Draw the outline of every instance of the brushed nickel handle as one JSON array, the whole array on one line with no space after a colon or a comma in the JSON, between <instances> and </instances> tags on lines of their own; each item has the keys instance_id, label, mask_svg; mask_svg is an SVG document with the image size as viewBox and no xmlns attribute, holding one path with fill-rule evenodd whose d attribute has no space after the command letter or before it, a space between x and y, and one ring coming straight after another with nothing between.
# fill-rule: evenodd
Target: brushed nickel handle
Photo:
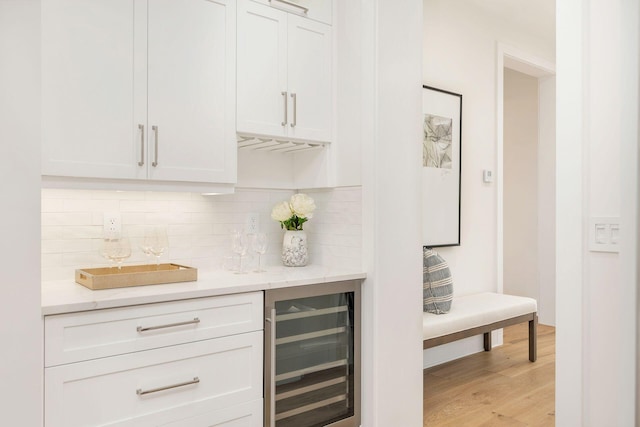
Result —
<instances>
[{"instance_id":1,"label":"brushed nickel handle","mask_svg":"<svg viewBox=\"0 0 640 427\"><path fill-rule=\"evenodd\" d=\"M152 130L154 133L154 145L155 147L154 160L152 163L153 168L158 166L158 126L154 125L153 127L152 125Z\"/></svg>"},{"instance_id":2,"label":"brushed nickel handle","mask_svg":"<svg viewBox=\"0 0 640 427\"><path fill-rule=\"evenodd\" d=\"M292 128L296 126L297 122L297 95L296 93L292 93L291 95L293 102L293 120L291 124L291 126Z\"/></svg>"},{"instance_id":3,"label":"brushed nickel handle","mask_svg":"<svg viewBox=\"0 0 640 427\"><path fill-rule=\"evenodd\" d=\"M282 126L286 126L287 125L288 111L288 106L287 93L288 92L284 91L280 93L283 97L284 103L284 120L281 124Z\"/></svg>"},{"instance_id":4,"label":"brushed nickel handle","mask_svg":"<svg viewBox=\"0 0 640 427\"><path fill-rule=\"evenodd\" d=\"M142 124L138 124L138 128L141 132L141 137L140 141L141 149L141 155L140 160L138 163L139 167L144 165L144 160L145 152L144 148L145 144L144 131L144 125Z\"/></svg>"},{"instance_id":5,"label":"brushed nickel handle","mask_svg":"<svg viewBox=\"0 0 640 427\"><path fill-rule=\"evenodd\" d=\"M137 395L141 396L162 391L176 388L196 384L200 382L199 377L194 377L193 380L166 386L156 388L147 390L137 389L136 392Z\"/></svg>"},{"instance_id":6,"label":"brushed nickel handle","mask_svg":"<svg viewBox=\"0 0 640 427\"><path fill-rule=\"evenodd\" d=\"M286 0L276 0L278 2L301 9L302 13L306 15L308 13L309 9L305 7L291 2ZM269 1L271 4L274 0L269 0Z\"/></svg>"},{"instance_id":7,"label":"brushed nickel handle","mask_svg":"<svg viewBox=\"0 0 640 427\"><path fill-rule=\"evenodd\" d=\"M187 325L192 324L196 324L200 323L200 319L197 317L192 320L188 321L174 323L163 325L146 327L138 326L136 330L138 331L136 332L142 332L154 330L174 327Z\"/></svg>"}]
</instances>

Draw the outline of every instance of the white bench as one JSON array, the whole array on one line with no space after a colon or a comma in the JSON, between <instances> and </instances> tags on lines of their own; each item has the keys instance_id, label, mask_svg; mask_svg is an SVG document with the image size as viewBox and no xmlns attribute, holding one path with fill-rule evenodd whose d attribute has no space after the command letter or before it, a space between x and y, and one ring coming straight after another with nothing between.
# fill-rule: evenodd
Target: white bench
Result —
<instances>
[{"instance_id":1,"label":"white bench","mask_svg":"<svg viewBox=\"0 0 640 427\"><path fill-rule=\"evenodd\" d=\"M461 339L477 335L484 334L484 351L491 351L491 331L512 325L525 322L529 322L529 360L535 363L537 356L537 341L536 337L538 320L537 313L537 301L531 298L501 294L487 292L454 297L450 313L437 315L425 312L423 318L423 348L426 349Z\"/></svg>"}]
</instances>

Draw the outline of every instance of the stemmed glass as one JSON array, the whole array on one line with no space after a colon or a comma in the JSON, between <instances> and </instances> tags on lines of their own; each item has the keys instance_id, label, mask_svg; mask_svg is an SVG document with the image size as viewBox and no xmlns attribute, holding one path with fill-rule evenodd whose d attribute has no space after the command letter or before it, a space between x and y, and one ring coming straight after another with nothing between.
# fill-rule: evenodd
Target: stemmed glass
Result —
<instances>
[{"instance_id":1,"label":"stemmed glass","mask_svg":"<svg viewBox=\"0 0 640 427\"><path fill-rule=\"evenodd\" d=\"M119 270L121 270L123 261L131 256L131 247L129 239L126 237L121 237L113 239L104 239L103 246L101 250L102 254L112 261L116 262Z\"/></svg>"},{"instance_id":2,"label":"stemmed glass","mask_svg":"<svg viewBox=\"0 0 640 427\"><path fill-rule=\"evenodd\" d=\"M244 274L247 272L243 270L243 263L242 265L243 258L246 254L248 249L248 240L247 235L240 231L232 231L231 238L231 248L233 252L239 255L239 266L238 270L235 274Z\"/></svg>"},{"instance_id":3,"label":"stemmed glass","mask_svg":"<svg viewBox=\"0 0 640 427\"><path fill-rule=\"evenodd\" d=\"M258 254L258 266L255 272L264 272L267 270L262 269L261 264L261 256L265 254L267 249L267 235L264 233L258 233L253 235L252 242L252 250Z\"/></svg>"},{"instance_id":4,"label":"stemmed glass","mask_svg":"<svg viewBox=\"0 0 640 427\"><path fill-rule=\"evenodd\" d=\"M144 242L142 247L146 249L144 252L148 252L156 257L156 268L159 268L160 258L168 248L168 241L166 229L165 227L150 227L145 230Z\"/></svg>"},{"instance_id":5,"label":"stemmed glass","mask_svg":"<svg viewBox=\"0 0 640 427\"><path fill-rule=\"evenodd\" d=\"M109 261L110 263L110 268L114 268L114 261L111 257L110 254L111 250L112 242L113 239L107 238L106 237L101 240L100 245L99 251L102 257Z\"/></svg>"}]
</instances>

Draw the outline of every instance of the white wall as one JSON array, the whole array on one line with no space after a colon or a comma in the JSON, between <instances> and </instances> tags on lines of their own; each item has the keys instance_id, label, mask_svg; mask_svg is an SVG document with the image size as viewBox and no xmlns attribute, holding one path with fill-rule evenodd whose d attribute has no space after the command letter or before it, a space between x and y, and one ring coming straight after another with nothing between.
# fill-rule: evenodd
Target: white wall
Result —
<instances>
[{"instance_id":1,"label":"white wall","mask_svg":"<svg viewBox=\"0 0 640 427\"><path fill-rule=\"evenodd\" d=\"M556 247L555 235L556 231L555 220L556 205L555 201L556 193L556 120L556 76L538 78L539 111L538 116L539 120L538 139L538 307L539 323L555 326L556 322Z\"/></svg>"},{"instance_id":2,"label":"white wall","mask_svg":"<svg viewBox=\"0 0 640 427\"><path fill-rule=\"evenodd\" d=\"M337 39L336 53L337 81L336 117L335 130L335 147L333 151L335 162L336 185L360 185L362 181L362 166L361 115L360 106L362 94L362 80L360 75L361 71L357 61L359 57L361 48L361 22L358 18L361 6L356 2L338 0L337 5L337 19L333 26Z\"/></svg>"},{"instance_id":3,"label":"white wall","mask_svg":"<svg viewBox=\"0 0 640 427\"><path fill-rule=\"evenodd\" d=\"M160 261L181 263L204 270L222 269L225 257L232 256L229 240L230 230L244 228L248 213L258 213L260 230L268 234L269 246L262 265L281 265L280 254L283 233L278 222L270 218L271 210L275 204L289 199L294 190L237 189L234 194L211 196L182 192L126 192L91 190L42 189L42 280L47 281L73 278L75 269L110 265L98 252L103 232L103 216L105 212L121 214L122 228L132 241L132 255L124 264L137 264L150 262L140 249L146 225L163 225L167 227L170 248ZM361 187L343 187L331 190L304 190L315 200L317 208L312 219L303 226L309 237L310 264L337 267L360 267L362 260ZM257 258L249 253L247 266L257 263Z\"/></svg>"},{"instance_id":4,"label":"white wall","mask_svg":"<svg viewBox=\"0 0 640 427\"><path fill-rule=\"evenodd\" d=\"M419 187L421 125L421 31L422 27L421 0L394 2L386 0L364 0L361 13L352 15L361 22L362 34L361 56L357 57L362 78L363 259L367 277L363 289L363 410L362 427L422 426L422 371L421 361L422 289L420 229L420 207Z\"/></svg>"},{"instance_id":5,"label":"white wall","mask_svg":"<svg viewBox=\"0 0 640 427\"><path fill-rule=\"evenodd\" d=\"M636 224L637 205L621 211L621 199L637 197L637 182L621 181L621 165L626 177L637 177L638 35L637 31L640 15L637 2L622 0L573 0L558 3L558 36L557 127L557 281L558 285L556 413L558 425L635 425L636 332L635 328L637 279L633 271L638 260L628 258L636 254L631 243L637 236L628 236L624 229L627 252L619 254L588 252L588 218L598 216L621 216L622 224ZM627 259L627 269L621 271L621 259ZM620 156L629 154L636 155L635 161Z\"/></svg>"},{"instance_id":6,"label":"white wall","mask_svg":"<svg viewBox=\"0 0 640 427\"><path fill-rule=\"evenodd\" d=\"M624 41L621 51L621 79L624 89L622 100L623 110L621 114L621 191L623 195L621 202L621 228L625 231L621 238L620 262L621 266L621 282L632 289L624 306L625 316L623 325L636 325L636 340L626 342L626 346L622 349L625 355L624 363L628 366L635 360L636 366L635 402L636 426L640 419L640 359L638 355L640 351L640 318L638 314L640 307L640 241L640 126L639 122L640 112L640 61L640 4L634 0L625 0L622 4L624 14L621 20L621 36ZM626 406L625 411L633 411L633 403L630 399L625 402ZM636 292L634 301L633 294L634 288ZM624 381L634 381L630 378Z\"/></svg>"},{"instance_id":7,"label":"white wall","mask_svg":"<svg viewBox=\"0 0 640 427\"><path fill-rule=\"evenodd\" d=\"M504 114L503 157L504 231L504 265L503 288L505 293L527 296L538 299L539 323L547 325L555 325L555 163L555 76L540 76L540 69L524 70L525 74L504 68Z\"/></svg>"},{"instance_id":8,"label":"white wall","mask_svg":"<svg viewBox=\"0 0 640 427\"><path fill-rule=\"evenodd\" d=\"M0 336L3 340L0 355L0 425L13 426L42 426L42 323L40 311L40 281L38 265L40 261L39 237L40 136L39 123L40 79L39 36L40 2L35 0L0 0L0 180L2 184L2 210L0 214L0 255L3 265L0 275Z\"/></svg>"},{"instance_id":9,"label":"white wall","mask_svg":"<svg viewBox=\"0 0 640 427\"><path fill-rule=\"evenodd\" d=\"M516 71L504 68L504 141L503 152L504 230L504 264L503 291L508 294L524 296L538 299L538 285L539 281L538 264L538 98L538 79Z\"/></svg>"},{"instance_id":10,"label":"white wall","mask_svg":"<svg viewBox=\"0 0 640 427\"><path fill-rule=\"evenodd\" d=\"M497 182L502 177L496 176L493 184L482 183L482 170L487 169L497 171L496 86L497 79L496 58L497 44L502 43L515 47L521 51L553 63L555 54L552 34L535 34L527 30L529 26L520 26L518 22L499 16L492 15L472 2L464 0L424 0L423 55L422 83L463 94L462 157L461 246L438 249L444 258L449 262L454 280L454 292L458 294L496 290L498 278L497 265ZM482 350L482 340L480 336L469 340L469 344L452 343L446 351L451 359ZM433 362L430 350L425 351L425 367Z\"/></svg>"},{"instance_id":11,"label":"white wall","mask_svg":"<svg viewBox=\"0 0 640 427\"><path fill-rule=\"evenodd\" d=\"M632 355L625 351L628 342L636 338L632 327L625 327L629 319L627 299L635 300L633 289L627 289L620 276L620 260L618 254L589 252L585 259L587 266L584 284L587 294L585 310L589 314L585 322L585 372L586 376L585 391L586 422L590 425L597 426L612 422L616 425L631 425L633 421L634 363L628 364ZM620 78L622 58L620 23L625 13L621 1L594 0L589 2L588 23L587 59L586 122L588 160L587 185L587 204L585 212L589 217L608 216L620 216L621 189L620 172L620 143L622 129L620 119L624 111L622 101L627 89ZM611 367L606 370L602 369L605 363Z\"/></svg>"},{"instance_id":12,"label":"white wall","mask_svg":"<svg viewBox=\"0 0 640 427\"><path fill-rule=\"evenodd\" d=\"M439 250L451 266L455 282L455 292L460 294L496 290L496 186L484 184L481 179L483 169L496 170L496 43L501 42L514 46L530 54L552 61L555 53L544 38L533 37L518 27L517 23L493 16L468 1L424 0L423 59L423 83L463 94L462 157L462 199L461 246Z\"/></svg>"}]
</instances>

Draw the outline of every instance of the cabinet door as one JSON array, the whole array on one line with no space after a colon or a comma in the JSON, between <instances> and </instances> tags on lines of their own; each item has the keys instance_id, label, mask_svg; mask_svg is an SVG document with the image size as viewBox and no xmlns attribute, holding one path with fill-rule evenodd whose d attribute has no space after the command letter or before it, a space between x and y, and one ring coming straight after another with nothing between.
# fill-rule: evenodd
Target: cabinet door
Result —
<instances>
[{"instance_id":1,"label":"cabinet door","mask_svg":"<svg viewBox=\"0 0 640 427\"><path fill-rule=\"evenodd\" d=\"M138 115L139 109L146 109L145 91L146 83L135 79L139 67L144 67L146 62L144 43L146 39L145 4L134 0L47 0L42 3L42 175L107 178L136 178L142 169L138 164L141 132L136 124L143 124L146 117Z\"/></svg>"},{"instance_id":2,"label":"cabinet door","mask_svg":"<svg viewBox=\"0 0 640 427\"><path fill-rule=\"evenodd\" d=\"M286 136L287 124L289 120L287 116L287 66L286 62L287 52L287 13L247 0L240 0L238 10L238 37L237 128L238 132L273 136Z\"/></svg>"},{"instance_id":3,"label":"cabinet door","mask_svg":"<svg viewBox=\"0 0 640 427\"><path fill-rule=\"evenodd\" d=\"M330 26L293 15L288 16L288 86L290 94L291 108L289 136L294 138L327 142L332 141L332 118L333 96L332 73L332 32Z\"/></svg>"},{"instance_id":4,"label":"cabinet door","mask_svg":"<svg viewBox=\"0 0 640 427\"><path fill-rule=\"evenodd\" d=\"M149 178L159 180L205 182L235 182L236 155L235 126L235 0L156 0L149 2L148 23L148 129Z\"/></svg>"}]
</instances>

